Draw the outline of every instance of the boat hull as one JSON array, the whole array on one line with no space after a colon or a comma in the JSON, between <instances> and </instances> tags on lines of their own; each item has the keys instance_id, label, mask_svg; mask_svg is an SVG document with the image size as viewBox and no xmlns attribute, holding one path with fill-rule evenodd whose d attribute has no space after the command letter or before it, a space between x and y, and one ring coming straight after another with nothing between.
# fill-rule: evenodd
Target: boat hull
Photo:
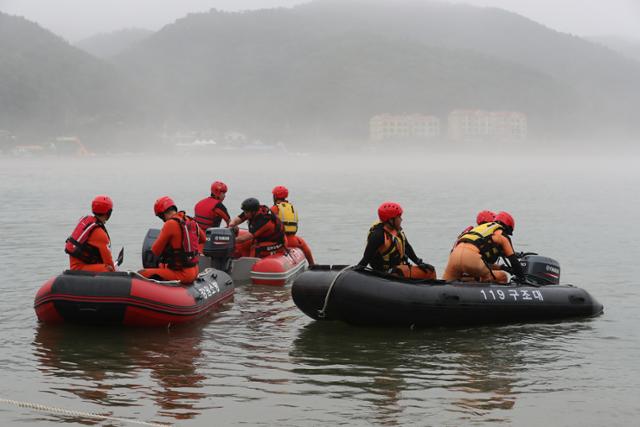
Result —
<instances>
[{"instance_id":1,"label":"boat hull","mask_svg":"<svg viewBox=\"0 0 640 427\"><path fill-rule=\"evenodd\" d=\"M309 270L296 279L292 287L292 296L295 303L305 314L317 320L338 320L357 325L426 327L450 325L472 325L492 323L511 323L595 316L603 312L603 306L585 290L569 285L530 286L489 284L485 283L436 281L430 282L410 282L365 272L345 271L338 276L338 271Z\"/></svg>"},{"instance_id":2,"label":"boat hull","mask_svg":"<svg viewBox=\"0 0 640 427\"><path fill-rule=\"evenodd\" d=\"M147 280L133 273L125 272L103 273L93 273L77 271L68 271L47 281L40 289L35 298L34 307L39 320L45 323L70 323L117 325L141 327L159 327L192 322L203 317L233 298L234 290L233 281L226 273L215 270L205 270L192 285L183 286Z\"/></svg>"}]
</instances>

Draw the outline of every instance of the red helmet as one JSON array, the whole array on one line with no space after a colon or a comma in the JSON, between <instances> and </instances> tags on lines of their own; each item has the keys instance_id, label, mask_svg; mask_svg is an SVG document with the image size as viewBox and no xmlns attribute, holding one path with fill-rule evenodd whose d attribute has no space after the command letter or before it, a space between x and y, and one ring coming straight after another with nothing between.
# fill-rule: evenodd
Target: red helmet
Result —
<instances>
[{"instance_id":1,"label":"red helmet","mask_svg":"<svg viewBox=\"0 0 640 427\"><path fill-rule=\"evenodd\" d=\"M480 225L486 223L493 222L495 219L495 213L491 211L485 210L478 212L476 219L477 225Z\"/></svg>"},{"instance_id":2,"label":"red helmet","mask_svg":"<svg viewBox=\"0 0 640 427\"><path fill-rule=\"evenodd\" d=\"M108 196L104 195L99 195L94 198L92 202L91 207L93 213L99 215L103 215L107 214L111 212L113 208L113 203L112 199Z\"/></svg>"},{"instance_id":3,"label":"red helmet","mask_svg":"<svg viewBox=\"0 0 640 427\"><path fill-rule=\"evenodd\" d=\"M218 181L216 181L211 184L211 194L216 197L220 198L222 194L227 192L228 190L227 185L222 182Z\"/></svg>"},{"instance_id":4,"label":"red helmet","mask_svg":"<svg viewBox=\"0 0 640 427\"><path fill-rule=\"evenodd\" d=\"M283 186L277 186L273 188L272 192L273 196L277 199L286 199L288 196L289 192L287 188Z\"/></svg>"},{"instance_id":5,"label":"red helmet","mask_svg":"<svg viewBox=\"0 0 640 427\"><path fill-rule=\"evenodd\" d=\"M513 231L515 227L515 223L514 218L508 213L503 211L499 211L495 216L495 217L494 221L499 223Z\"/></svg>"},{"instance_id":6,"label":"red helmet","mask_svg":"<svg viewBox=\"0 0 640 427\"><path fill-rule=\"evenodd\" d=\"M383 202L378 209L378 216L381 222L385 222L393 218L398 217L402 215L403 211L402 207L398 204L393 202Z\"/></svg>"},{"instance_id":7,"label":"red helmet","mask_svg":"<svg viewBox=\"0 0 640 427\"><path fill-rule=\"evenodd\" d=\"M154 205L154 212L156 216L159 216L165 212L172 207L177 210L176 206L174 202L169 196L164 196L157 199Z\"/></svg>"}]
</instances>

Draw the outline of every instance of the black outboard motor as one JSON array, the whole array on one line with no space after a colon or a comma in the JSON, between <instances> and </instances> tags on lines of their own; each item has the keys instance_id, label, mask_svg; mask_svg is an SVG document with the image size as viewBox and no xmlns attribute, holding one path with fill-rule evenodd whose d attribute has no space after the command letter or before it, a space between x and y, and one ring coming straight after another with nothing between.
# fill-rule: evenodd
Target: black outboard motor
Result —
<instances>
[{"instance_id":1,"label":"black outboard motor","mask_svg":"<svg viewBox=\"0 0 640 427\"><path fill-rule=\"evenodd\" d=\"M232 265L232 258L235 248L235 234L233 230L228 228L210 228L206 230L206 241L204 245L203 252L205 256L211 259L211 266L215 269L221 270L230 273Z\"/></svg>"},{"instance_id":2,"label":"black outboard motor","mask_svg":"<svg viewBox=\"0 0 640 427\"><path fill-rule=\"evenodd\" d=\"M556 260L535 254L524 254L524 256L520 257L520 263L522 266L526 279L530 282L540 285L554 285L559 284L560 278L560 265Z\"/></svg>"},{"instance_id":3,"label":"black outboard motor","mask_svg":"<svg viewBox=\"0 0 640 427\"><path fill-rule=\"evenodd\" d=\"M155 256L151 250L152 245L158 237L160 233L160 229L149 229L147 233L143 242L142 251L142 262L143 268L157 268L160 261L159 257Z\"/></svg>"}]
</instances>

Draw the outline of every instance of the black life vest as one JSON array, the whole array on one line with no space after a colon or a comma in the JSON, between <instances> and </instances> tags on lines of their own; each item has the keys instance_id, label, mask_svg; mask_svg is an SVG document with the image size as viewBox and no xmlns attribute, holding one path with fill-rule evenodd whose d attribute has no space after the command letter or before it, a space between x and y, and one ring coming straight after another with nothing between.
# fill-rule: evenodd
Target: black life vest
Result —
<instances>
[{"instance_id":1,"label":"black life vest","mask_svg":"<svg viewBox=\"0 0 640 427\"><path fill-rule=\"evenodd\" d=\"M478 248L484 260L490 264L495 263L502 254L501 248L493 241L492 237L495 232L499 230L503 230L503 235L509 239L503 226L495 222L491 222L489 223L481 224L464 233L459 237L458 242L472 243Z\"/></svg>"},{"instance_id":2,"label":"black life vest","mask_svg":"<svg viewBox=\"0 0 640 427\"><path fill-rule=\"evenodd\" d=\"M199 259L199 240L200 228L197 222L192 218L186 215L184 211L178 213L184 215L175 215L169 219L178 222L182 235L182 245L179 249L172 248L169 242L163 253L162 258L167 264L170 269L178 270L198 265Z\"/></svg>"},{"instance_id":3,"label":"black life vest","mask_svg":"<svg viewBox=\"0 0 640 427\"><path fill-rule=\"evenodd\" d=\"M373 260L371 260L371 264L374 269L384 271L388 271L396 267L405 261L406 257L405 252L407 239L403 231L401 230L394 234L382 223L378 222L371 227L369 231L368 238L374 231L382 230L384 237L384 241L383 245L379 247Z\"/></svg>"},{"instance_id":4,"label":"black life vest","mask_svg":"<svg viewBox=\"0 0 640 427\"><path fill-rule=\"evenodd\" d=\"M71 256L79 259L86 264L100 264L104 262L98 249L92 245L88 244L88 240L91 234L98 228L102 228L105 232L110 241L108 233L103 223L98 220L95 216L89 215L81 218L70 236L65 240L65 252Z\"/></svg>"},{"instance_id":5,"label":"black life vest","mask_svg":"<svg viewBox=\"0 0 640 427\"><path fill-rule=\"evenodd\" d=\"M270 222L273 222L273 231L268 234L254 237L254 244L256 255L266 251L272 253L283 248L285 244L285 239L284 226L278 217L266 206L262 205L255 214L249 221L249 232L253 235L264 226Z\"/></svg>"}]
</instances>

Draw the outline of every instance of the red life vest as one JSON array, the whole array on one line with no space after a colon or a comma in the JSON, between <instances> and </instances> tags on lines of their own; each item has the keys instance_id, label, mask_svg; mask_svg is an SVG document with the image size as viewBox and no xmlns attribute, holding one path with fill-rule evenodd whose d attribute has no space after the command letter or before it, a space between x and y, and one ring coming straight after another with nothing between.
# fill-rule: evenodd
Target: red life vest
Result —
<instances>
[{"instance_id":1,"label":"red life vest","mask_svg":"<svg viewBox=\"0 0 640 427\"><path fill-rule=\"evenodd\" d=\"M249 232L254 235L260 229L265 226L270 222L273 223L273 231L255 238L254 239L254 243L255 251L257 256L264 252L273 253L285 247L285 239L284 226L278 217L266 206L262 205L253 217L249 221Z\"/></svg>"},{"instance_id":2,"label":"red life vest","mask_svg":"<svg viewBox=\"0 0 640 427\"><path fill-rule=\"evenodd\" d=\"M91 215L82 217L72 233L65 242L65 252L71 256L79 259L86 264L100 264L104 262L98 249L87 242L92 232L98 228L102 228L109 239L109 236L104 224L97 220L97 218Z\"/></svg>"},{"instance_id":3,"label":"red life vest","mask_svg":"<svg viewBox=\"0 0 640 427\"><path fill-rule=\"evenodd\" d=\"M221 201L213 197L207 197L196 204L194 208L194 213L195 219L200 226L205 230L212 227L219 227L221 223L222 219L229 220L229 215L227 209ZM216 210L220 210L226 214L226 218L215 213Z\"/></svg>"},{"instance_id":4,"label":"red life vest","mask_svg":"<svg viewBox=\"0 0 640 427\"><path fill-rule=\"evenodd\" d=\"M184 211L180 211L183 215L184 219L180 216L176 215L169 219L178 222L182 235L182 246L178 249L171 248L170 244L166 247L163 257L164 261L168 264L169 268L177 270L198 265L199 259L199 238L200 228L197 222L192 218L186 215Z\"/></svg>"}]
</instances>

